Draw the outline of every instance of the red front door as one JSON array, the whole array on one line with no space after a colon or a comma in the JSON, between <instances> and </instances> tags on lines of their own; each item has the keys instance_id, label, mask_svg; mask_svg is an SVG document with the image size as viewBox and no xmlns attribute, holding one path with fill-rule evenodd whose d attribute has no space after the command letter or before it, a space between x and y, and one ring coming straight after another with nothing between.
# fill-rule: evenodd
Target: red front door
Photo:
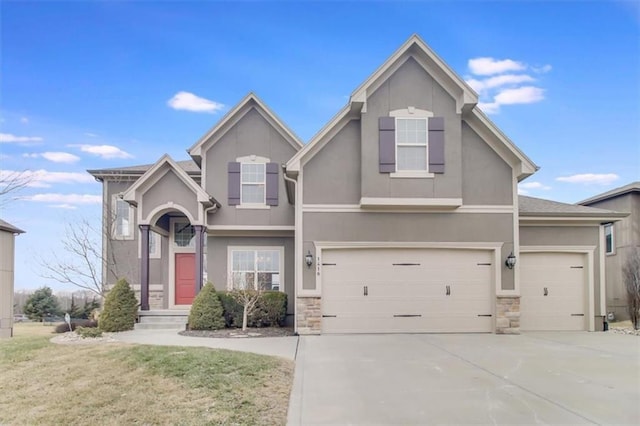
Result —
<instances>
[{"instance_id":1,"label":"red front door","mask_svg":"<svg viewBox=\"0 0 640 426\"><path fill-rule=\"evenodd\" d=\"M177 253L175 256L175 305L188 305L192 304L195 294L195 253Z\"/></svg>"}]
</instances>

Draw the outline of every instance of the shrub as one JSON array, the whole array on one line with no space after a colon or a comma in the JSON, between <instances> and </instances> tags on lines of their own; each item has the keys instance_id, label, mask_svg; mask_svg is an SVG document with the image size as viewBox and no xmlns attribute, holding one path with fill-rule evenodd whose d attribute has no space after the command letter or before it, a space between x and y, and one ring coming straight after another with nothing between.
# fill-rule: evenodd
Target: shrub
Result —
<instances>
[{"instance_id":1,"label":"shrub","mask_svg":"<svg viewBox=\"0 0 640 426\"><path fill-rule=\"evenodd\" d=\"M105 300L104 307L99 319L99 328L104 331L111 332L116 332L130 330L134 328L138 307L138 302L133 291L125 279L120 279L107 295Z\"/></svg>"},{"instance_id":2,"label":"shrub","mask_svg":"<svg viewBox=\"0 0 640 426\"><path fill-rule=\"evenodd\" d=\"M212 283L208 282L201 290L193 302L188 319L188 325L190 330L217 330L225 327L225 321L223 315L223 307Z\"/></svg>"},{"instance_id":3,"label":"shrub","mask_svg":"<svg viewBox=\"0 0 640 426\"><path fill-rule=\"evenodd\" d=\"M97 322L92 320L79 319L77 320L71 320L71 331L75 331L78 327L91 328L96 328L99 324ZM64 333L69 331L69 325L65 322L60 324L55 327L54 332L57 333Z\"/></svg>"},{"instance_id":4,"label":"shrub","mask_svg":"<svg viewBox=\"0 0 640 426\"><path fill-rule=\"evenodd\" d=\"M283 326L286 318L287 298L286 293L275 291L265 291L262 294L256 308L248 318L248 327L254 327ZM242 327L243 307L227 292L218 292L223 307L225 323L226 327Z\"/></svg>"},{"instance_id":5,"label":"shrub","mask_svg":"<svg viewBox=\"0 0 640 426\"><path fill-rule=\"evenodd\" d=\"M97 338L102 337L102 332L103 331L98 328L93 328L79 327L75 330L77 334L83 338Z\"/></svg>"}]
</instances>

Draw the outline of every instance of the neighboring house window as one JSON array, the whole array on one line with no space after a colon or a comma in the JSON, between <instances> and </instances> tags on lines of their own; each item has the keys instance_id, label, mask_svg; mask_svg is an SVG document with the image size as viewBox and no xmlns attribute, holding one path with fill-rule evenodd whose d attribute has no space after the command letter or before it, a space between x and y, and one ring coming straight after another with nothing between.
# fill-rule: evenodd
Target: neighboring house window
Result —
<instances>
[{"instance_id":1,"label":"neighboring house window","mask_svg":"<svg viewBox=\"0 0 640 426\"><path fill-rule=\"evenodd\" d=\"M427 148L427 118L396 118L396 171L427 171L427 157L428 153Z\"/></svg>"},{"instance_id":2,"label":"neighboring house window","mask_svg":"<svg viewBox=\"0 0 640 426\"><path fill-rule=\"evenodd\" d=\"M615 254L614 237L614 231L613 224L607 224L605 225L604 226L605 238L606 250L606 254Z\"/></svg>"},{"instance_id":3,"label":"neighboring house window","mask_svg":"<svg viewBox=\"0 0 640 426\"><path fill-rule=\"evenodd\" d=\"M193 226L188 223L175 223L174 228L174 242L175 246L183 248L195 248L195 230Z\"/></svg>"},{"instance_id":4,"label":"neighboring house window","mask_svg":"<svg viewBox=\"0 0 640 426\"><path fill-rule=\"evenodd\" d=\"M117 196L114 196L113 207L114 220L113 229L114 238L119 239L133 239L133 235L132 231L133 225L133 210L128 203Z\"/></svg>"},{"instance_id":5,"label":"neighboring house window","mask_svg":"<svg viewBox=\"0 0 640 426\"><path fill-rule=\"evenodd\" d=\"M230 280L228 284L229 289L252 289L273 290L280 291L282 288L282 261L284 256L284 252L283 248L271 249L262 248L258 249L230 249Z\"/></svg>"},{"instance_id":6,"label":"neighboring house window","mask_svg":"<svg viewBox=\"0 0 640 426\"><path fill-rule=\"evenodd\" d=\"M265 163L241 163L241 204L265 204L265 194L266 178Z\"/></svg>"}]
</instances>

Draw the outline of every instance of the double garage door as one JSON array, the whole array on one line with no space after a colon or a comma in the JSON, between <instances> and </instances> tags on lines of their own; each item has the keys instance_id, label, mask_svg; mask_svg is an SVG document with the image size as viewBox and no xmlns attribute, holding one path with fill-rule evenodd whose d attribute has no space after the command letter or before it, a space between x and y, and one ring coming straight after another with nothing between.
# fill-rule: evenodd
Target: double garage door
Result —
<instances>
[{"instance_id":1,"label":"double garage door","mask_svg":"<svg viewBox=\"0 0 640 426\"><path fill-rule=\"evenodd\" d=\"M430 249L346 249L323 251L322 265L322 333L358 333L441 332L491 332L493 328L492 305L492 286L494 271L492 252L484 250Z\"/></svg>"}]
</instances>

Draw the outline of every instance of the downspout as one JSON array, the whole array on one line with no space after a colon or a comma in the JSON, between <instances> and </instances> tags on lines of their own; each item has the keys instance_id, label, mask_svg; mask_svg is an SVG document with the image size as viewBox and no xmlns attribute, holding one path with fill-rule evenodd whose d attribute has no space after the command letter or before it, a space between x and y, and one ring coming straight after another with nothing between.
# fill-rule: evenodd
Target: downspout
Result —
<instances>
[{"instance_id":1,"label":"downspout","mask_svg":"<svg viewBox=\"0 0 640 426\"><path fill-rule=\"evenodd\" d=\"M297 259L295 259L298 253L299 238L301 238L301 235L298 235L297 229L298 225L297 220L297 214L295 214L295 210L297 207L297 201L298 203L297 196L294 202L294 216L295 220L294 225L294 310L294 334L298 336L297 308L297 284L296 280L298 273L299 265ZM297 192L297 180L288 177L286 173L286 165L282 165L283 172L283 176L285 180L291 182L294 186L294 197Z\"/></svg>"}]
</instances>

